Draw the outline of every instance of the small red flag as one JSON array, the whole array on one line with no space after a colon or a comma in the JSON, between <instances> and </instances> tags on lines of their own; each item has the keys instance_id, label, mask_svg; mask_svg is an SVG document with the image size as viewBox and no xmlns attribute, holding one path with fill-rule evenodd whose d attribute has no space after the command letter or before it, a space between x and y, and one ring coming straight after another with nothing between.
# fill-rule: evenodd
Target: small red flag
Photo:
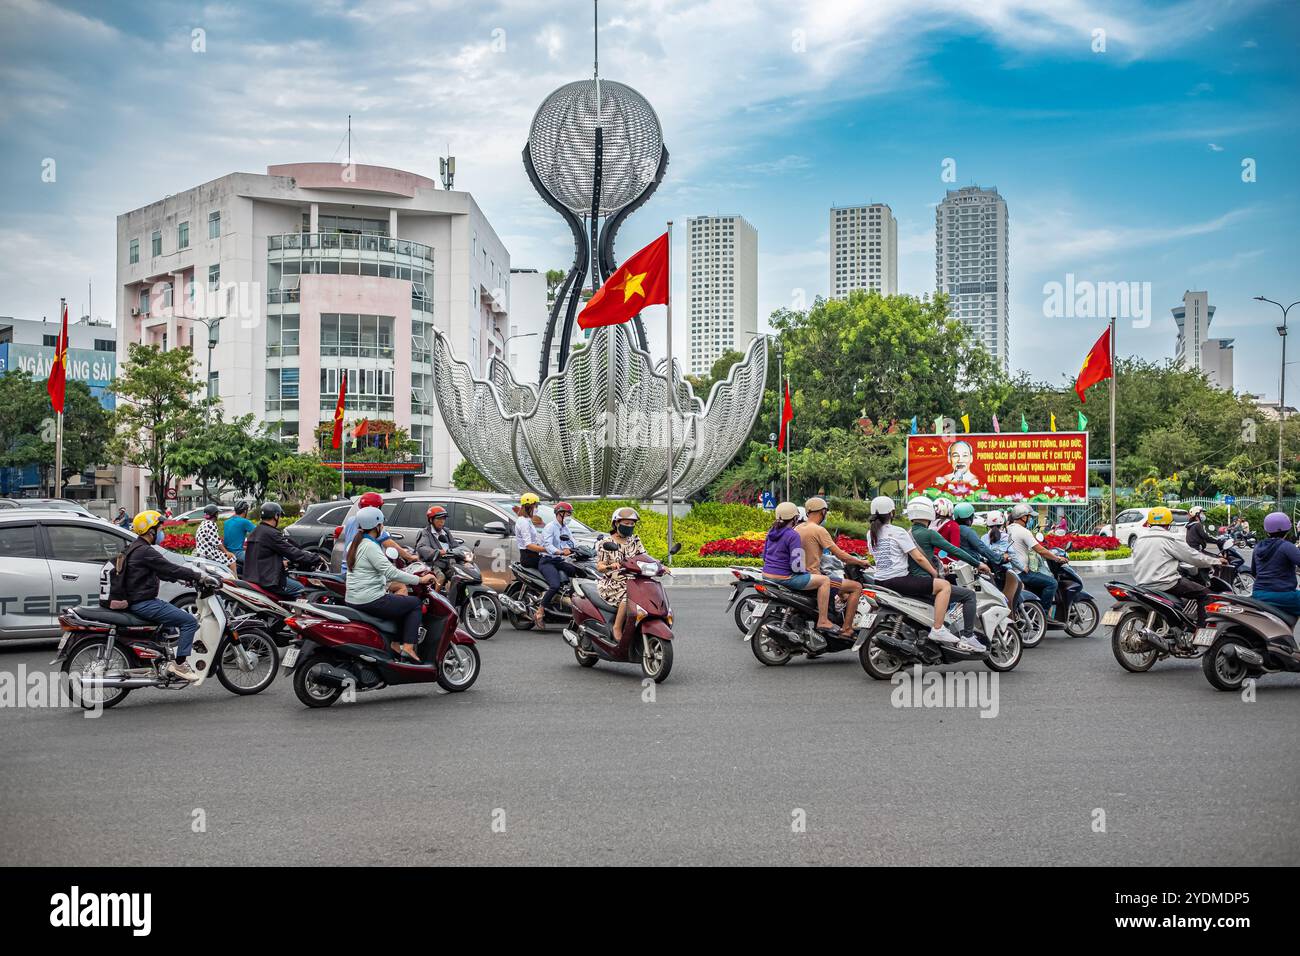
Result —
<instances>
[{"instance_id":1,"label":"small red flag","mask_svg":"<svg viewBox=\"0 0 1300 956\"><path fill-rule=\"evenodd\" d=\"M1082 402L1086 403L1085 391L1091 386L1111 377L1113 373L1113 366L1110 343L1110 330L1109 325L1106 330L1094 345L1086 357L1076 379L1075 390Z\"/></svg>"},{"instance_id":2,"label":"small red flag","mask_svg":"<svg viewBox=\"0 0 1300 956\"><path fill-rule=\"evenodd\" d=\"M344 411L347 375L346 370L340 370L339 381L339 394L334 415L334 424L332 440L332 447L336 449L340 448L342 443L344 427Z\"/></svg>"},{"instance_id":3,"label":"small red flag","mask_svg":"<svg viewBox=\"0 0 1300 956\"><path fill-rule=\"evenodd\" d=\"M357 438L367 436L369 427L368 419L362 419L354 428L354 437Z\"/></svg>"},{"instance_id":4,"label":"small red flag","mask_svg":"<svg viewBox=\"0 0 1300 956\"><path fill-rule=\"evenodd\" d=\"M667 232L629 258L590 299L577 318L578 325L583 329L620 324L628 321L646 306L667 303L669 292L669 246Z\"/></svg>"},{"instance_id":5,"label":"small red flag","mask_svg":"<svg viewBox=\"0 0 1300 956\"><path fill-rule=\"evenodd\" d=\"M780 433L778 446L779 450L784 451L787 439L788 424L793 420L793 409L789 387L788 378L785 383L784 398L781 419Z\"/></svg>"},{"instance_id":6,"label":"small red flag","mask_svg":"<svg viewBox=\"0 0 1300 956\"><path fill-rule=\"evenodd\" d=\"M47 380L47 389L53 409L59 414L64 413L68 340L68 319L66 303L62 308L61 330L57 340L54 361Z\"/></svg>"}]
</instances>

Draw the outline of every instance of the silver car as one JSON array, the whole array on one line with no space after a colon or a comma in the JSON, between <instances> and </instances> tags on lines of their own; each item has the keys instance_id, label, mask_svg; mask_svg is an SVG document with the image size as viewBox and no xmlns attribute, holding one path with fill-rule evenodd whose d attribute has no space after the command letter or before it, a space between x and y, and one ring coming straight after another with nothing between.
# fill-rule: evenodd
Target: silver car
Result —
<instances>
[{"instance_id":1,"label":"silver car","mask_svg":"<svg viewBox=\"0 0 1300 956\"><path fill-rule=\"evenodd\" d=\"M0 641L39 638L57 638L62 633L57 615L66 607L98 604L101 569L136 537L131 533L94 517L83 517L67 510L21 508L0 510ZM161 582L159 598L184 606L193 603L193 589L184 582ZM164 551L171 560L184 563L184 557Z\"/></svg>"},{"instance_id":2,"label":"silver car","mask_svg":"<svg viewBox=\"0 0 1300 956\"><path fill-rule=\"evenodd\" d=\"M514 533L516 499L495 493L414 491L384 493L385 527L392 537L413 551L416 535L428 525L426 513L431 506L440 505L449 511L447 526L453 535L462 539L473 552L484 583L502 592L512 579L510 565L519 559ZM576 542L592 546L597 533L571 516L567 523ZM341 535L334 548L330 564L336 571L341 567L344 550ZM553 519L554 513L550 504L542 502L536 512L546 523ZM354 503L344 520L352 518L358 509Z\"/></svg>"}]
</instances>

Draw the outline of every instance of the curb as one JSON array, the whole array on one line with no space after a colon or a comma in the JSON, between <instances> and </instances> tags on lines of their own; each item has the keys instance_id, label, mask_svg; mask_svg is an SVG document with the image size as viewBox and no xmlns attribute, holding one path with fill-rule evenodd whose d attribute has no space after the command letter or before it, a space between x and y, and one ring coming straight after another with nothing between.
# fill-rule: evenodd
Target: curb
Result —
<instances>
[{"instance_id":1,"label":"curb","mask_svg":"<svg viewBox=\"0 0 1300 956\"><path fill-rule=\"evenodd\" d=\"M730 570L725 568L673 568L670 574L661 579L667 588L692 588L713 587L731 584L735 579ZM1073 562L1072 566L1082 575L1101 574L1127 570L1133 565L1132 558L1110 560Z\"/></svg>"}]
</instances>

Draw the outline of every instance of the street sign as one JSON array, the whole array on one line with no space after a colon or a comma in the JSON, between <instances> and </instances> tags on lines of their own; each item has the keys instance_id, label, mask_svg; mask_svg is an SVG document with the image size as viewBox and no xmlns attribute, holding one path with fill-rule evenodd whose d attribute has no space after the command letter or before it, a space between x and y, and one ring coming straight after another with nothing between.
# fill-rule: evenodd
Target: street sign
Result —
<instances>
[{"instance_id":1,"label":"street sign","mask_svg":"<svg viewBox=\"0 0 1300 956\"><path fill-rule=\"evenodd\" d=\"M177 492L175 488L167 488L165 494L166 500L172 501L177 500Z\"/></svg>"},{"instance_id":2,"label":"street sign","mask_svg":"<svg viewBox=\"0 0 1300 956\"><path fill-rule=\"evenodd\" d=\"M775 496L769 491L762 491L761 504L764 509L770 510L774 510L776 506Z\"/></svg>"},{"instance_id":3,"label":"street sign","mask_svg":"<svg viewBox=\"0 0 1300 956\"><path fill-rule=\"evenodd\" d=\"M1225 495L1224 500L1225 504L1230 506L1235 504L1235 496L1231 495Z\"/></svg>"}]
</instances>

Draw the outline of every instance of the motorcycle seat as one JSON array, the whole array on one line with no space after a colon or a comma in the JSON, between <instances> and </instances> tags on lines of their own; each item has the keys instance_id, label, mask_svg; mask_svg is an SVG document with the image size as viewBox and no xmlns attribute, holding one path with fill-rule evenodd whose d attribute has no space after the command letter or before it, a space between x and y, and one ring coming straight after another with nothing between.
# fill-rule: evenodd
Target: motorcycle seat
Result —
<instances>
[{"instance_id":1,"label":"motorcycle seat","mask_svg":"<svg viewBox=\"0 0 1300 956\"><path fill-rule=\"evenodd\" d=\"M1280 618L1294 629L1299 618L1295 615L1267 602L1243 596L1231 596L1229 603L1239 604L1267 612Z\"/></svg>"},{"instance_id":2,"label":"motorcycle seat","mask_svg":"<svg viewBox=\"0 0 1300 956\"><path fill-rule=\"evenodd\" d=\"M150 621L127 611L119 611L90 606L78 606L73 609L74 613L85 620L122 627L143 628L161 628L161 623Z\"/></svg>"},{"instance_id":3,"label":"motorcycle seat","mask_svg":"<svg viewBox=\"0 0 1300 956\"><path fill-rule=\"evenodd\" d=\"M607 602L600 596L596 582L585 580L574 582L585 597L589 599L597 609L606 614L612 615L617 613L617 607Z\"/></svg>"},{"instance_id":4,"label":"motorcycle seat","mask_svg":"<svg viewBox=\"0 0 1300 956\"><path fill-rule=\"evenodd\" d=\"M401 621L384 619L368 614L346 604L338 604L329 606L329 611L345 617L352 621L367 624L388 635L401 635Z\"/></svg>"}]
</instances>

